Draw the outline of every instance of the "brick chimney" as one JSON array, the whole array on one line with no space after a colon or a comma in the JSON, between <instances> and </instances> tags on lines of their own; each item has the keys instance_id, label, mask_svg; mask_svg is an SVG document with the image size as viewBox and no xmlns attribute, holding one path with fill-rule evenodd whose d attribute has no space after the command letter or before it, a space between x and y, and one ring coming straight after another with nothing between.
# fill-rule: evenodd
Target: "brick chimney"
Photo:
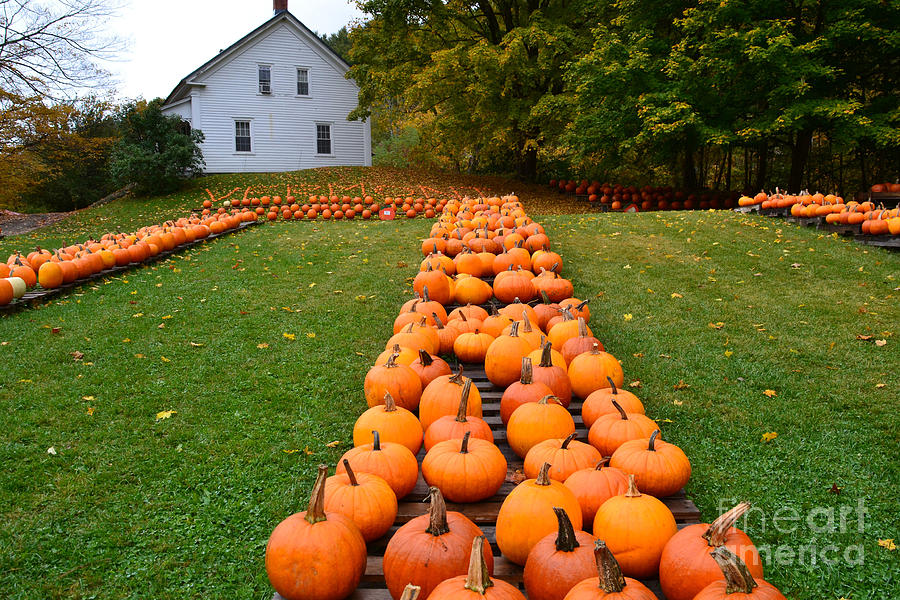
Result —
<instances>
[{"instance_id":1,"label":"brick chimney","mask_svg":"<svg viewBox=\"0 0 900 600\"><path fill-rule=\"evenodd\" d=\"M274 12L276 15L283 12L287 12L288 8L288 0L273 0L273 4Z\"/></svg>"}]
</instances>

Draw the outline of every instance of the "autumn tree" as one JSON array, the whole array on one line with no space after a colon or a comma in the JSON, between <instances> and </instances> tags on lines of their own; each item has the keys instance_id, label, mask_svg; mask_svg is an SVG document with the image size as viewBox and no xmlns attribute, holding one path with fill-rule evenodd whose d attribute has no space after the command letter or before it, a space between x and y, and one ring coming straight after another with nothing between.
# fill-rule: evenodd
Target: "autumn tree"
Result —
<instances>
[{"instance_id":1,"label":"autumn tree","mask_svg":"<svg viewBox=\"0 0 900 600\"><path fill-rule=\"evenodd\" d=\"M376 113L398 121L399 131L405 127L403 121L415 117L423 128L422 137L433 140L437 151L451 155L456 164L476 162L499 170L511 165L525 178L535 178L540 149L556 143L568 120L562 99L565 90L563 68L581 48L589 47L589 25L594 22L597 3L584 0L487 0L475 2L418 0L361 0L356 3L369 19L351 32L350 75L360 86L359 107L350 117L363 118Z\"/></svg>"}]
</instances>

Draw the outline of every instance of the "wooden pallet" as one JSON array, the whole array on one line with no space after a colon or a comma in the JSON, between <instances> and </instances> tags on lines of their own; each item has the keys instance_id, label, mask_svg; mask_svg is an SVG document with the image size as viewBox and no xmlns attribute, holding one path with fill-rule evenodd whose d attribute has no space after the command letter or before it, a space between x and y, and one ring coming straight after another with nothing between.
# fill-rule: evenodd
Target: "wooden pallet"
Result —
<instances>
[{"instance_id":1,"label":"wooden pallet","mask_svg":"<svg viewBox=\"0 0 900 600\"><path fill-rule=\"evenodd\" d=\"M497 388L489 381L481 364L464 364L464 373L473 380L481 395L483 417L493 428L496 443L509 463L507 480L496 495L481 502L466 504L447 503L448 510L461 512L478 525L490 543L494 554L494 577L508 582L524 590L522 567L506 559L499 550L496 541L496 519L504 499L515 486L514 478L522 474L523 460L514 453L506 441L506 433L499 416L502 388ZM349 598L353 600L391 600L385 583L382 560L388 542L398 528L413 518L428 513L429 505L422 501L426 498L428 487L420 473L419 479L413 491L399 502L397 518L393 526L385 536L368 544L368 556L366 570L359 587ZM661 499L672 512L679 527L701 522L700 512L691 500L687 498L683 490L675 495ZM587 440L587 431L580 416L581 402L573 401L569 407L574 419L579 440ZM657 580L643 581L660 599L665 600ZM424 447L417 456L420 466L425 454ZM272 600L284 600L276 592Z\"/></svg>"},{"instance_id":2,"label":"wooden pallet","mask_svg":"<svg viewBox=\"0 0 900 600\"><path fill-rule=\"evenodd\" d=\"M236 229L217 234L211 234L205 238L187 242L171 250L163 251L141 263L136 263L123 266L116 266L53 289L37 289L28 292L18 299L5 306L0 306L0 314L12 313L45 301L101 279L142 266L150 264L169 257L186 249L211 240L247 229L260 223L259 221L241 223Z\"/></svg>"}]
</instances>

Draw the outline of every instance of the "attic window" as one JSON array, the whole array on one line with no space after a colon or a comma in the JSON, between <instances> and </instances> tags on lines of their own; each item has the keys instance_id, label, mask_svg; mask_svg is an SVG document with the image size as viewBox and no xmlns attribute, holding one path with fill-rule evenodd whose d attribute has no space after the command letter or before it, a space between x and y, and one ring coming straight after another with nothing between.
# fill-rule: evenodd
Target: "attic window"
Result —
<instances>
[{"instance_id":1,"label":"attic window","mask_svg":"<svg viewBox=\"0 0 900 600\"><path fill-rule=\"evenodd\" d=\"M264 94L271 94L271 66L267 65L259 65L258 72L259 93Z\"/></svg>"},{"instance_id":2,"label":"attic window","mask_svg":"<svg viewBox=\"0 0 900 600\"><path fill-rule=\"evenodd\" d=\"M297 95L304 96L309 96L309 70L306 68L297 68Z\"/></svg>"}]
</instances>

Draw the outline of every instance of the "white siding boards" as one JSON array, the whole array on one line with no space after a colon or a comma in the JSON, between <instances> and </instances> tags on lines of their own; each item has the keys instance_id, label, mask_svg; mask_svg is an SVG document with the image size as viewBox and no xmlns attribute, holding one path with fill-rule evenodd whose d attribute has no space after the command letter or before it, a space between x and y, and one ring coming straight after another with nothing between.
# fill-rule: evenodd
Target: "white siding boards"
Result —
<instances>
[{"instance_id":1,"label":"white siding boards","mask_svg":"<svg viewBox=\"0 0 900 600\"><path fill-rule=\"evenodd\" d=\"M280 13L181 81L166 100L162 111L179 116L204 133L203 151L207 172L269 172L342 165L371 165L371 135L369 122L347 121L347 115L356 108L358 89L354 82L344 78L348 66L290 13Z\"/></svg>"}]
</instances>

